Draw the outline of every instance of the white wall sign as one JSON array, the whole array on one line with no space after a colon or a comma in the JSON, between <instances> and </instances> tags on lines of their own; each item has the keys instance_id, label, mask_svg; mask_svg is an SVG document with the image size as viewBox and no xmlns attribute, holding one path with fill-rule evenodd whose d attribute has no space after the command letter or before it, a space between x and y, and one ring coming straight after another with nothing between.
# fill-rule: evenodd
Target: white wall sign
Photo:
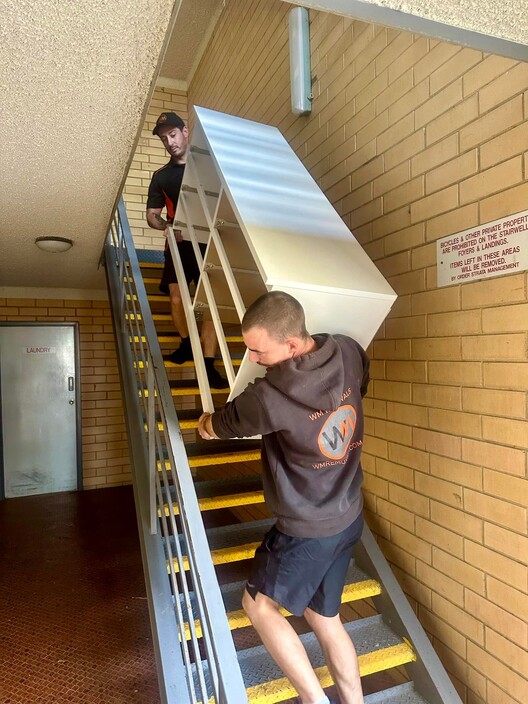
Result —
<instances>
[{"instance_id":1,"label":"white wall sign","mask_svg":"<svg viewBox=\"0 0 528 704\"><path fill-rule=\"evenodd\" d=\"M437 240L437 279L439 287L522 271L528 268L528 210L520 212Z\"/></svg>"}]
</instances>

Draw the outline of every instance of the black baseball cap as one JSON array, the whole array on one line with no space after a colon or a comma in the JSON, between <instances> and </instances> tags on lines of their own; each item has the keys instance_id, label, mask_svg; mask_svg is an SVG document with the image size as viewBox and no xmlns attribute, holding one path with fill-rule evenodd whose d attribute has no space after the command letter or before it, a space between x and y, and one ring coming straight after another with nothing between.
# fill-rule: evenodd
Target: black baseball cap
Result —
<instances>
[{"instance_id":1,"label":"black baseball cap","mask_svg":"<svg viewBox=\"0 0 528 704\"><path fill-rule=\"evenodd\" d=\"M180 116L173 112L162 112L158 118L155 126L152 133L154 135L158 135L158 131L160 127L165 126L173 126L182 129L186 126L183 120Z\"/></svg>"}]
</instances>

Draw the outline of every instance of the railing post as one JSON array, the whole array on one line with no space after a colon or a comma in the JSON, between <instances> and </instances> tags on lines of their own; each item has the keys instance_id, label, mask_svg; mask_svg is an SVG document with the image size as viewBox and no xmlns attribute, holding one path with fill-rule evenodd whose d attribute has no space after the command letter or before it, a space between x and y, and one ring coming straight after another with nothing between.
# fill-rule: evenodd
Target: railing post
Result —
<instances>
[{"instance_id":1,"label":"railing post","mask_svg":"<svg viewBox=\"0 0 528 704\"><path fill-rule=\"evenodd\" d=\"M148 354L146 360L147 366L148 412L147 424L148 432L148 459L149 481L149 502L150 532L152 536L158 532L158 524L156 500L156 474L157 470L156 461L156 435L157 431L155 399L155 381L151 356Z\"/></svg>"}]
</instances>

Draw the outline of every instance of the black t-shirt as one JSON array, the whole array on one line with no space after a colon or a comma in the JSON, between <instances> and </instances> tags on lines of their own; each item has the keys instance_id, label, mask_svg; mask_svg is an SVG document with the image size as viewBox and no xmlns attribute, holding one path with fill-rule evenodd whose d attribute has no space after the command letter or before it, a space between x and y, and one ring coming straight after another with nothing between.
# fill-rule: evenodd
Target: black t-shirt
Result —
<instances>
[{"instance_id":1,"label":"black t-shirt","mask_svg":"<svg viewBox=\"0 0 528 704\"><path fill-rule=\"evenodd\" d=\"M148 193L147 208L163 208L165 205L167 212L167 219L170 224L174 221L175 212L181 187L185 164L176 164L172 160L153 174Z\"/></svg>"}]
</instances>

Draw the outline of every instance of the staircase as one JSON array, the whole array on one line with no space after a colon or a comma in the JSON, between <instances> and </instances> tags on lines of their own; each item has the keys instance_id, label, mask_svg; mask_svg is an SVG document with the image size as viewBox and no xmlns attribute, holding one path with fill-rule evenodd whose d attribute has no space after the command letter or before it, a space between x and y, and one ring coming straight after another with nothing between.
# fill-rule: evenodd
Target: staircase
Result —
<instances>
[{"instance_id":1,"label":"staircase","mask_svg":"<svg viewBox=\"0 0 528 704\"><path fill-rule=\"evenodd\" d=\"M229 704L286 702L297 695L259 641L240 605L251 557L273 520L265 507L260 477L259 440L202 442L196 432L197 420L203 410L212 411L245 386L249 374L239 329L240 311L256 290L274 287L255 276L266 274L262 265L251 267L244 249L244 266L232 266L218 237L210 247L193 303L188 295L188 319L195 344L195 363L171 364L165 357L179 344L170 319L168 298L159 295L157 287L162 265L150 262L138 263L122 203L118 209L105 249L107 275L113 310L133 462L134 486L155 647L157 653L162 701L179 704L208 701ZM462 704L456 692L381 553L368 527L350 564L340 613L357 651L368 704ZM236 231L241 218L224 183L206 189L203 176L181 196L184 220L177 225L191 231L207 225L218 234L219 227ZM232 389L204 389L194 312L212 316L221 343L222 363ZM324 688L333 685L316 639L303 620L285 613L297 630ZM369 325L377 330L380 306L370 290ZM224 281L232 275L236 290L229 300L224 299ZM193 153L210 157L210 144L204 146L203 140ZM299 290L299 284L283 281L276 288ZM232 211L218 222L218 204ZM256 248L249 247L253 260L261 263ZM177 266L177 252L172 241L173 257ZM212 197L217 206L206 203Z\"/></svg>"}]
</instances>

